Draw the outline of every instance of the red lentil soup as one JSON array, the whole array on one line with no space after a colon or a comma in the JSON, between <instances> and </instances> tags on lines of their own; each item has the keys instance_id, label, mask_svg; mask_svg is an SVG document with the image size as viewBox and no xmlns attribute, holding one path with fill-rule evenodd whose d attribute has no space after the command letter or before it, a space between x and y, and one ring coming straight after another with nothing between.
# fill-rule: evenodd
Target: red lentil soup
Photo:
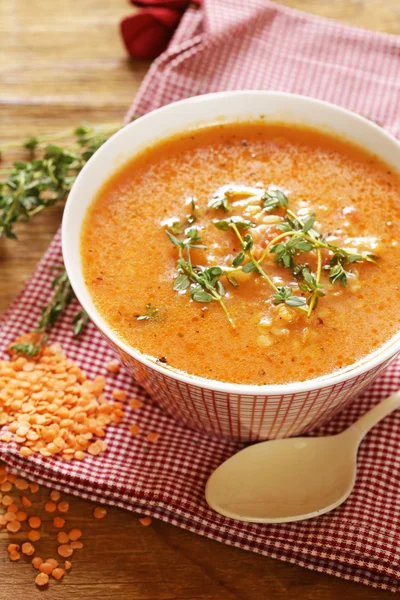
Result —
<instances>
[{"instance_id":1,"label":"red lentil soup","mask_svg":"<svg viewBox=\"0 0 400 600\"><path fill-rule=\"evenodd\" d=\"M88 210L80 239L84 277L97 309L117 335L130 346L168 366L187 373L224 382L264 385L303 381L334 372L370 354L399 331L400 264L400 177L375 157L343 140L311 129L260 122L214 125L164 140L136 156L106 182Z\"/></svg>"}]
</instances>

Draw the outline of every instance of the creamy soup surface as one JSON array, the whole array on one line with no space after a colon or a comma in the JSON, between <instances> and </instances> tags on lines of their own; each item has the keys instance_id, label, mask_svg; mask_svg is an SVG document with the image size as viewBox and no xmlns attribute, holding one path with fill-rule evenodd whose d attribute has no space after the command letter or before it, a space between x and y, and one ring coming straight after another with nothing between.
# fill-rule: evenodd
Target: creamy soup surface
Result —
<instances>
[{"instance_id":1,"label":"creamy soup surface","mask_svg":"<svg viewBox=\"0 0 400 600\"><path fill-rule=\"evenodd\" d=\"M119 337L134 348L168 366L198 376L226 382L246 384L274 384L308 380L348 366L389 340L400 328L400 177L371 155L342 140L309 129L255 122L211 126L163 141L134 157L102 187L87 213L81 236L81 252L85 281L98 310ZM291 266L278 265L279 253L270 249L297 236L293 233L267 246L284 232L280 227L294 213L299 229L314 212L317 219L302 241L319 239L322 244L302 251L300 245L291 257ZM206 268L219 267L210 293L177 264L179 248L173 240L206 248L189 249L192 272L202 280ZM354 262L344 260L345 282L329 263L334 256L328 245L344 249ZM310 309L312 291L304 289L304 270L317 277L320 287ZM256 269L242 272L246 263L263 260L259 263L266 278ZM245 250L237 234L251 236L251 248ZM281 296L295 296L300 306L293 306ZM271 209L277 190L281 203ZM186 245L181 251L186 265L188 258ZM224 221L227 227L217 228L214 222Z\"/></svg>"}]
</instances>

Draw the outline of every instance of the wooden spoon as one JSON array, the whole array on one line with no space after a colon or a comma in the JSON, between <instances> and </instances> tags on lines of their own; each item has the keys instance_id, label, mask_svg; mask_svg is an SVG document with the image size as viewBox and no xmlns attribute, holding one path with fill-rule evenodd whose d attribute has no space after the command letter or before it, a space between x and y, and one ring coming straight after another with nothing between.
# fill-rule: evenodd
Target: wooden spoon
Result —
<instances>
[{"instance_id":1,"label":"wooden spoon","mask_svg":"<svg viewBox=\"0 0 400 600\"><path fill-rule=\"evenodd\" d=\"M364 415L348 429L337 435L317 438L309 437L291 438L268 441L249 446L227 460L214 471L207 482L205 494L209 506L220 514L237 520L258 523L277 523L298 521L312 518L328 512L342 504L352 492L356 478L358 447L366 433L382 419L400 406L400 391L391 395Z\"/></svg>"}]
</instances>

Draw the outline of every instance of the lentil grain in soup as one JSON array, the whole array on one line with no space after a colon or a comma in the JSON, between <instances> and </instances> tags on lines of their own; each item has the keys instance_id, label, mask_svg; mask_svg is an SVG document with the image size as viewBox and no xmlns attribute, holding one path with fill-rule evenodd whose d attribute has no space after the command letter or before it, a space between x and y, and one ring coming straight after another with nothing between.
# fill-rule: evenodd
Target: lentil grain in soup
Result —
<instances>
[{"instance_id":1,"label":"lentil grain in soup","mask_svg":"<svg viewBox=\"0 0 400 600\"><path fill-rule=\"evenodd\" d=\"M260 122L214 125L162 141L136 156L103 186L88 211L82 231L81 248L84 277L97 309L120 338L143 353L183 372L216 380L245 384L278 384L311 379L351 365L390 339L399 330L400 208L400 179L384 163L348 142L311 129Z\"/></svg>"}]
</instances>

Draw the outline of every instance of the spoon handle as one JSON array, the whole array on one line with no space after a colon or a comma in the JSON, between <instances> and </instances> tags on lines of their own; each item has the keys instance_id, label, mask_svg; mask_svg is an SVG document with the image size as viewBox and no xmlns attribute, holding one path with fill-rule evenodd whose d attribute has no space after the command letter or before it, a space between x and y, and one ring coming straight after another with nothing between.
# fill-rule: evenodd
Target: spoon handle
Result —
<instances>
[{"instance_id":1,"label":"spoon handle","mask_svg":"<svg viewBox=\"0 0 400 600\"><path fill-rule=\"evenodd\" d=\"M400 391L397 391L375 406L352 425L347 431L355 433L357 432L361 440L369 430L377 424L381 420L396 409L400 407Z\"/></svg>"}]
</instances>

